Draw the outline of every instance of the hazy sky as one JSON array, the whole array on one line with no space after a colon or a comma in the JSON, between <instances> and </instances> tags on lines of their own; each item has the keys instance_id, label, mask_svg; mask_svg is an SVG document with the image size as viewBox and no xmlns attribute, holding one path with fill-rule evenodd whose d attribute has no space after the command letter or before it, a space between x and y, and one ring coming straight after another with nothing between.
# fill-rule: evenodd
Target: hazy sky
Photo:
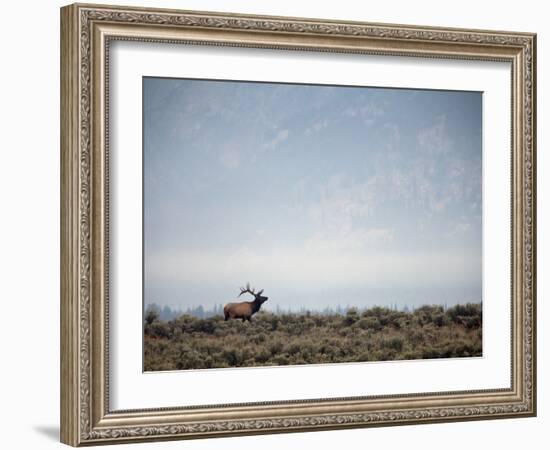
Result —
<instances>
[{"instance_id":1,"label":"hazy sky","mask_svg":"<svg viewBox=\"0 0 550 450\"><path fill-rule=\"evenodd\" d=\"M481 93L170 79L144 78L144 302L183 308L200 305L207 308L235 298L241 285L249 281L271 298L264 307L321 309L327 306L411 305L481 301L481 253L482 169L481 130L482 98Z\"/></svg>"}]
</instances>

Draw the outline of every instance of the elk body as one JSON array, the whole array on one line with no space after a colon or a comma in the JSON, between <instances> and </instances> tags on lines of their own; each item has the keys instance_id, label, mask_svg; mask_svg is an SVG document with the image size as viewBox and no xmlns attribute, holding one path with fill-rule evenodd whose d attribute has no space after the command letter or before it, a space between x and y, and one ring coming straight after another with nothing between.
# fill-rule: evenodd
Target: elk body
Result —
<instances>
[{"instance_id":1,"label":"elk body","mask_svg":"<svg viewBox=\"0 0 550 450\"><path fill-rule=\"evenodd\" d=\"M254 301L248 302L229 303L224 306L224 313L225 321L232 319L242 319L244 323L246 320L250 321L253 314L259 311L263 303L268 300L268 297L262 296L263 289L256 293L255 290L250 288L249 284L247 284L246 288L242 288L239 297L244 293L248 293L254 296Z\"/></svg>"}]
</instances>

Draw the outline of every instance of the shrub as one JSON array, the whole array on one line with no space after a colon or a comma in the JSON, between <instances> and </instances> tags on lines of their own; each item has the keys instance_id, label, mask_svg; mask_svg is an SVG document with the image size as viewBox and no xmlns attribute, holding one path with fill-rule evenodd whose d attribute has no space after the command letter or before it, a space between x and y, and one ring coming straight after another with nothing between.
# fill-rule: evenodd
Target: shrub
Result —
<instances>
[{"instance_id":1,"label":"shrub","mask_svg":"<svg viewBox=\"0 0 550 450\"><path fill-rule=\"evenodd\" d=\"M145 321L147 325L150 325L155 321L159 319L160 314L159 310L155 307L153 306L149 306L145 313Z\"/></svg>"},{"instance_id":2,"label":"shrub","mask_svg":"<svg viewBox=\"0 0 550 450\"><path fill-rule=\"evenodd\" d=\"M361 318L357 323L357 326L364 330L371 330L380 331L383 327L377 317L363 317L365 318Z\"/></svg>"},{"instance_id":3,"label":"shrub","mask_svg":"<svg viewBox=\"0 0 550 450\"><path fill-rule=\"evenodd\" d=\"M395 336L388 339L383 342L383 347L395 350L399 352L403 350L404 345L404 341L402 337L398 336Z\"/></svg>"},{"instance_id":4,"label":"shrub","mask_svg":"<svg viewBox=\"0 0 550 450\"><path fill-rule=\"evenodd\" d=\"M273 356L281 352L282 351L284 346L282 342L278 341L273 341L269 346L269 350Z\"/></svg>"},{"instance_id":5,"label":"shrub","mask_svg":"<svg viewBox=\"0 0 550 450\"><path fill-rule=\"evenodd\" d=\"M344 325L349 326L353 325L355 322L359 320L359 314L356 308L350 308L346 313L346 314L343 320Z\"/></svg>"},{"instance_id":6,"label":"shrub","mask_svg":"<svg viewBox=\"0 0 550 450\"><path fill-rule=\"evenodd\" d=\"M437 326L440 327L448 325L449 321L449 319L447 315L443 313L436 313L436 314L432 319L433 323Z\"/></svg>"}]
</instances>

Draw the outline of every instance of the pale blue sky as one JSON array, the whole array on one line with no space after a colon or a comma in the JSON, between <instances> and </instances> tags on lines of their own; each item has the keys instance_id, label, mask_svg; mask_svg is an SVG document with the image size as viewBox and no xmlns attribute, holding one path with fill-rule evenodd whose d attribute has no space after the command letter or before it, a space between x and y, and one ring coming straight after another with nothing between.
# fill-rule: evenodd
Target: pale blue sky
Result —
<instances>
[{"instance_id":1,"label":"pale blue sky","mask_svg":"<svg viewBox=\"0 0 550 450\"><path fill-rule=\"evenodd\" d=\"M236 297L239 286L249 281L271 297L265 307L322 309L327 306L411 305L481 301L482 140L481 135L482 93L460 92L150 78L144 78L144 301L185 309L189 306L222 304Z\"/></svg>"}]
</instances>

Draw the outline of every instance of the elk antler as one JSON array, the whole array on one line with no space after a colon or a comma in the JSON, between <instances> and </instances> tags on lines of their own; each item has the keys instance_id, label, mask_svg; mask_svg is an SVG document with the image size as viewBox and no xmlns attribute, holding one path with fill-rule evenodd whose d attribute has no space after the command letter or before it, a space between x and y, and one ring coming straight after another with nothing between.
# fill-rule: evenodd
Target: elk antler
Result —
<instances>
[{"instance_id":1,"label":"elk antler","mask_svg":"<svg viewBox=\"0 0 550 450\"><path fill-rule=\"evenodd\" d=\"M247 283L246 288L241 287L240 289L241 291L239 295L239 298L242 294L246 293L249 293L255 296L257 295L254 288L251 289L249 283Z\"/></svg>"}]
</instances>

